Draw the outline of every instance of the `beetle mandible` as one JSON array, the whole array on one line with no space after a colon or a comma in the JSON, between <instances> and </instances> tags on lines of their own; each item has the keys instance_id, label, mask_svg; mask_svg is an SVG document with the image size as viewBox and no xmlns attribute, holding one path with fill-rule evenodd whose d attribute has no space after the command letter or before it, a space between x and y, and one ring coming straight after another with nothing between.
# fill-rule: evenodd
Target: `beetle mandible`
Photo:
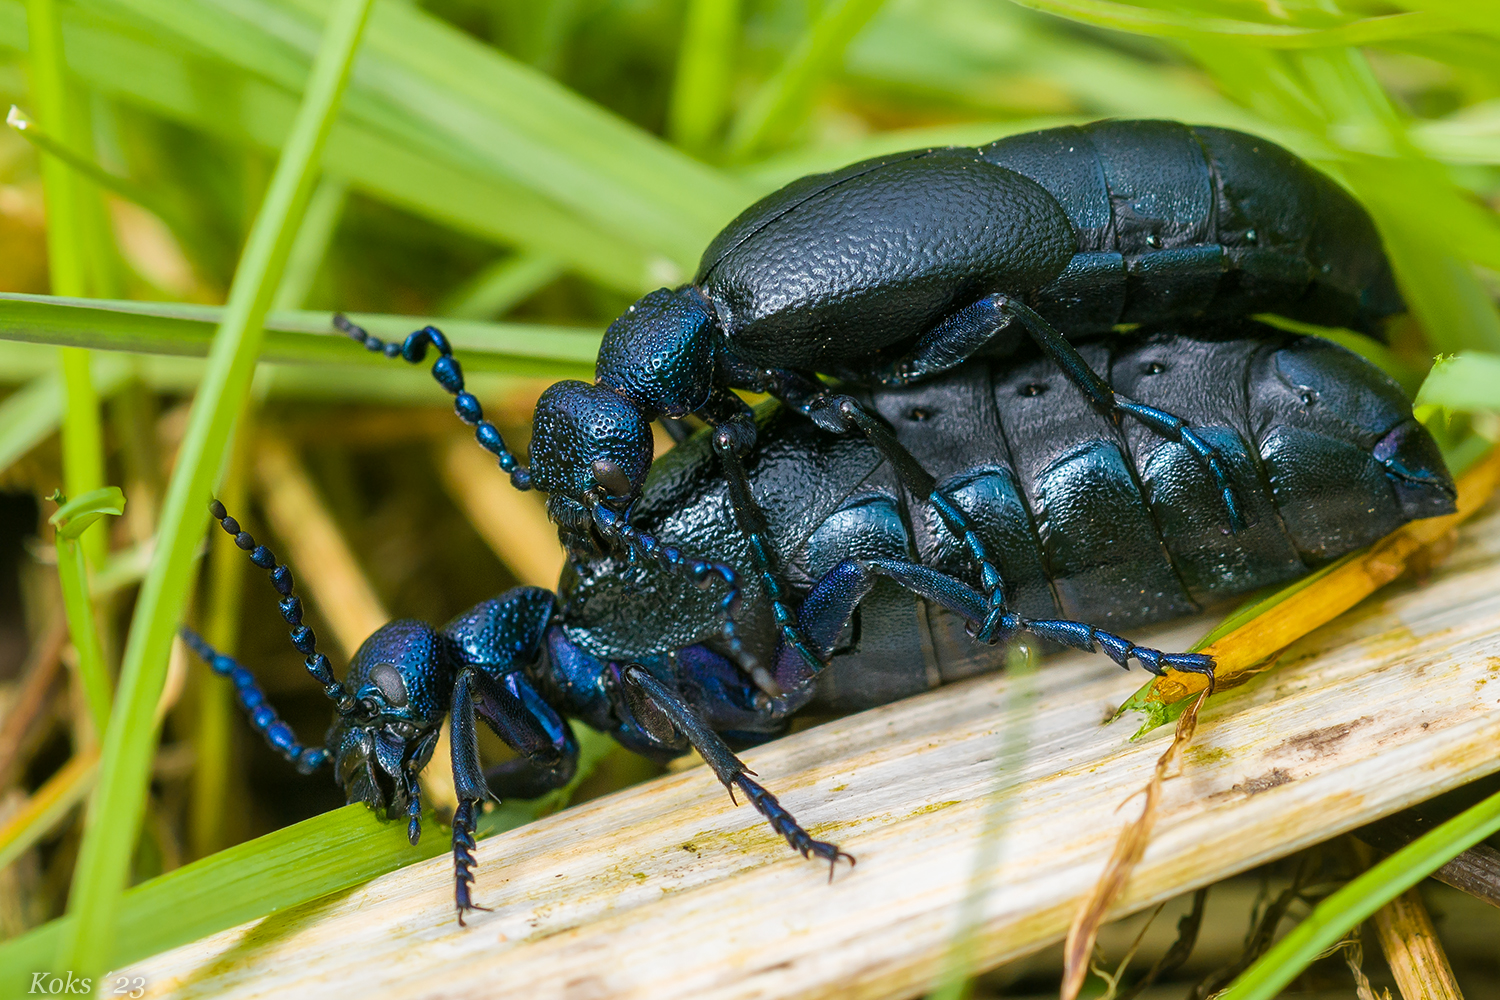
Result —
<instances>
[{"instance_id":1,"label":"beetle mandible","mask_svg":"<svg viewBox=\"0 0 1500 1000\"><path fill-rule=\"evenodd\" d=\"M943 477L937 488L970 515L973 540L957 535L878 449L862 438L828 436L774 402L763 407L745 473L770 514L769 536L785 557L801 633L816 655L816 669L787 641L768 593L747 577L744 641L775 667L776 697L745 681L720 630L721 597L692 588L684 575L598 548L565 572L557 593L525 586L482 603L437 630L417 621L393 621L366 640L340 683L303 620L289 573L215 502L212 513L258 566L270 570L293 641L337 711L323 747L304 747L274 712L249 671L184 628L187 644L235 685L251 721L277 752L306 774L330 762L347 797L407 822L410 839L420 836L417 773L430 759L444 715L453 719L455 900L461 921L472 901L474 823L486 798L534 796L568 782L576 770L577 745L565 719L575 718L660 761L696 748L730 792L737 788L794 849L835 863L845 852L811 837L769 791L751 778L731 748L774 738L806 706L856 711L1000 666L998 646L1024 633L1159 672L1166 666L1212 673L1207 657L1137 647L1113 631L1192 612L1200 603L1285 580L1370 542L1408 520L1451 512L1455 491L1434 444L1393 382L1350 353L1320 340L1265 333L1250 324L1226 324L1196 336L1142 335L1084 347L1087 358L1124 386L1144 387L1206 422L1235 486L1257 517L1251 529L1233 536L1217 531L1217 486L1188 447L1107 421L1080 399L1049 401L1050 387L1066 377L1049 359L972 364L919 385L871 391L861 402L888 420L898 441ZM743 566L752 560L748 543L723 516L737 495L716 471L710 432L703 432L659 460L636 513L643 530ZM517 752L517 759L485 771L476 750L476 716ZM1005 602L998 616L984 590L992 571Z\"/></svg>"},{"instance_id":2,"label":"beetle mandible","mask_svg":"<svg viewBox=\"0 0 1500 1000\"><path fill-rule=\"evenodd\" d=\"M978 148L925 149L890 155L793 182L748 208L709 244L692 284L650 292L608 328L599 352L595 384L562 381L545 392L536 411L529 474L475 409L461 415L479 425L478 437L520 488L540 488L567 541L612 521L639 497L652 459L650 420L695 415L715 428L715 447L727 481L748 501L743 457L754 443L755 421L732 387L770 393L829 432L861 432L895 464L910 467L913 459L851 395L827 387L819 373L856 385L898 385L934 376L977 354L1003 355L1029 339L1053 360L1095 409L1117 421L1125 416L1189 448L1213 475L1231 531L1250 526L1220 452L1182 416L1122 393L1089 365L1069 341L1129 324L1266 312L1378 334L1380 321L1403 308L1386 258L1369 215L1338 185L1271 141L1229 130L1159 121L1108 121L1008 137ZM751 500L734 508L753 557L746 568L779 600L779 558L765 531L765 513ZM935 498L962 532L963 513ZM404 356L418 361L425 346L420 340Z\"/></svg>"}]
</instances>

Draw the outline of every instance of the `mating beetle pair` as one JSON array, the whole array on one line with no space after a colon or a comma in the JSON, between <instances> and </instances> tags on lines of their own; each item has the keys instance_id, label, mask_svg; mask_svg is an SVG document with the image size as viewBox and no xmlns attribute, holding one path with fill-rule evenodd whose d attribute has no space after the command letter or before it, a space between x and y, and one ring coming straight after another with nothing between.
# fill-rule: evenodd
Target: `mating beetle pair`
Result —
<instances>
[{"instance_id":1,"label":"mating beetle pair","mask_svg":"<svg viewBox=\"0 0 1500 1000\"><path fill-rule=\"evenodd\" d=\"M287 570L243 533L236 538L273 577L297 646L338 711L324 748L302 748L264 702L247 671L189 634L193 648L235 681L254 722L280 752L305 772L331 759L346 795L418 827L417 771L428 761L443 715L453 718L453 769L460 800L453 831L459 914L472 907L473 821L485 797L531 797L565 783L575 771L577 747L564 719L575 718L658 760L697 749L731 792L737 787L795 849L833 861L843 852L808 835L774 796L748 776L731 749L775 737L802 708L859 710L1000 666L1004 655L995 645L1021 633L1161 669L1211 670L1206 657L1145 649L1078 619L1105 620L1113 630L1161 620L1255 587L1283 581L1374 540L1407 520L1451 511L1454 491L1435 448L1395 385L1360 359L1320 340L1271 334L1246 323L1085 344L1087 358L1122 385L1145 388L1195 418L1225 455L1229 476L1255 522L1238 535L1218 531L1217 486L1189 449L1132 427L1123 430L1058 388L1066 377L1049 360L969 365L921 384L864 393L860 404L887 420L901 446L943 478L934 489L968 514L973 538L959 537L875 447L861 437L828 435L777 403L762 406L745 473L768 513L767 538L783 555L800 631L819 662L815 671L789 643L766 588L748 576L739 604L737 642L768 664L780 693L771 697L743 677L721 632L720 609L730 588L716 575L705 590L657 563L623 558L601 543L566 570L557 592L520 587L461 614L440 630L412 621L396 621L369 637L339 685L304 626ZM663 457L633 514L639 533L743 567L753 557L729 517L736 491L719 474L707 429ZM475 715L516 751L516 759L485 772L477 759ZM996 619L983 589L989 573L999 573L1007 610ZM240 526L216 507L226 531Z\"/></svg>"},{"instance_id":2,"label":"mating beetle pair","mask_svg":"<svg viewBox=\"0 0 1500 1000\"><path fill-rule=\"evenodd\" d=\"M769 393L831 433L862 432L898 468L913 469L913 459L853 397L824 385L817 373L836 376L849 386L898 385L934 376L974 356L1005 356L1029 338L1102 415L1130 419L1191 449L1214 477L1228 526L1237 532L1250 524L1220 452L1179 415L1122 393L1090 366L1069 341L1106 332L1117 326L1277 312L1295 319L1377 332L1380 321L1403 308L1378 236L1363 209L1337 185L1273 143L1234 131L1158 121L1123 121L1023 134L981 147L915 150L800 179L750 207L709 245L692 285L649 293L609 327L601 347L594 385L569 381L552 386L538 403L527 471L475 407L459 407L517 487L541 489L569 547L593 531L615 535L619 520L641 493L652 458L651 420L695 415L711 425L724 476L740 497L734 510L753 557L746 569L774 594L782 583L764 533L765 513L749 494L742 459L755 441L755 423L732 387ZM938 496L935 501L959 534L968 529L962 514ZM429 342L420 334L403 346L407 361L418 361ZM774 694L766 669L748 657L744 665ZM463 384L438 376L457 394Z\"/></svg>"},{"instance_id":3,"label":"mating beetle pair","mask_svg":"<svg viewBox=\"0 0 1500 1000\"><path fill-rule=\"evenodd\" d=\"M740 788L795 849L837 861L839 848L813 840L741 766L730 748L773 737L810 702L848 711L998 665L992 645L1022 633L1146 665L1212 672L1205 657L1143 649L1087 621L1129 626L1195 610L1201 602L1285 579L1374 539L1408 519L1450 511L1453 489L1434 447L1394 385L1345 351L1264 332L1236 318L1261 310L1370 331L1401 305L1371 222L1343 191L1278 147L1239 133L1156 122L1120 122L1013 137L976 150L918 150L796 182L749 209L712 243L693 285L650 293L607 331L594 384L559 382L538 402L529 469L520 465L465 384L444 336L431 327L388 345L341 318L338 324L368 348L415 363L436 347L435 377L517 487L542 489L572 558L557 593L523 587L472 609L440 630L413 621L389 624L366 642L340 685L304 628L288 574L221 510L214 514L273 576L297 647L339 711L325 748L304 749L276 719L247 671L190 636L195 649L236 683L258 729L302 770L331 759L347 795L417 825L417 783L444 714L453 716L457 906L469 910L477 804L492 794L530 796L568 781L577 751L564 719L576 718L653 757L697 749L729 788ZM711 427L652 468L649 421L692 414ZM518 752L515 762L483 772L473 737L476 714ZM1074 346L1123 322L1155 330L1132 340ZM765 390L781 402L754 415L729 389ZM1037 360L986 361L1015 353L1027 339L1042 352ZM817 374L845 380L835 392Z\"/></svg>"}]
</instances>

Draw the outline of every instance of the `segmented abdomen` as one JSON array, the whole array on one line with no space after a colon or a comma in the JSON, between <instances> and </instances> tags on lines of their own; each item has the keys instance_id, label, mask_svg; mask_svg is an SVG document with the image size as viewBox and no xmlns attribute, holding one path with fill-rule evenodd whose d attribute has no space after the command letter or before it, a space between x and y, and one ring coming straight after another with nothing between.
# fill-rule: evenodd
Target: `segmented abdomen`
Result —
<instances>
[{"instance_id":1,"label":"segmented abdomen","mask_svg":"<svg viewBox=\"0 0 1500 1000\"><path fill-rule=\"evenodd\" d=\"M1311 568L1381 537L1423 511L1412 509L1372 452L1377 442L1411 419L1409 406L1393 383L1338 346L1307 338L1201 340L1174 338L1109 338L1080 348L1093 366L1108 374L1120 391L1182 416L1221 453L1251 523L1246 531L1230 535L1224 526L1223 501L1203 464L1181 444L1163 440L1131 421L1119 430L1093 410L1051 364L1041 360L991 368L971 366L946 379L875 396L881 414L973 521L1006 581L1007 595L1024 616L1078 618L1115 627L1159 621L1195 611L1205 603L1297 577ZM962 547L934 516L918 515L914 526L922 558L968 580L975 576ZM1318 391L1354 393L1364 426L1355 428Z\"/></svg>"},{"instance_id":2,"label":"segmented abdomen","mask_svg":"<svg viewBox=\"0 0 1500 1000\"><path fill-rule=\"evenodd\" d=\"M1116 324L1273 311L1306 321L1376 332L1380 320L1404 309L1378 235L1365 210L1335 182L1274 143L1236 131L1164 121L1108 121L1012 136L979 148L983 158L1034 179L1064 207L1078 235L1079 250L1063 274L1032 296L1037 308L1070 334L1106 331Z\"/></svg>"}]
</instances>

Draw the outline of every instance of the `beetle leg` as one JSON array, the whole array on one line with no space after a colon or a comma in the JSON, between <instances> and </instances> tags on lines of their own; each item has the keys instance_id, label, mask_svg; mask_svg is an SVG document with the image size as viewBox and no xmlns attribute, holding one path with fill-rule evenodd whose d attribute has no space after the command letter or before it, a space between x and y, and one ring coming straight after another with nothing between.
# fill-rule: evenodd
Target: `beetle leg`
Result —
<instances>
[{"instance_id":1,"label":"beetle leg","mask_svg":"<svg viewBox=\"0 0 1500 1000\"><path fill-rule=\"evenodd\" d=\"M798 652L815 673L823 666L798 626L795 614L785 601L785 592L775 568L776 551L762 510L754 498L740 456L756 441L753 414L745 404L731 393L722 389L716 391L709 404L698 412L714 426L713 444L722 465L736 522L747 543L752 565L769 600L784 645ZM750 672L758 687L774 698L782 693L771 673L764 666L756 664Z\"/></svg>"},{"instance_id":2,"label":"beetle leg","mask_svg":"<svg viewBox=\"0 0 1500 1000\"><path fill-rule=\"evenodd\" d=\"M929 567L901 560L872 559L845 561L865 572L886 576L917 595L941 605L967 619L977 642L1005 642L1022 632L1088 652L1102 651L1123 668L1134 657L1152 674L1161 674L1166 667L1207 675L1212 685L1215 664L1211 657L1196 653L1167 653L1147 647L1138 646L1118 636L1081 622L1068 620L1030 620L989 601L962 581Z\"/></svg>"},{"instance_id":3,"label":"beetle leg","mask_svg":"<svg viewBox=\"0 0 1500 1000\"><path fill-rule=\"evenodd\" d=\"M455 902L459 923L463 924L465 911L489 909L472 902L470 887L474 879L473 869L477 865L473 853L475 846L474 832L479 807L485 799L494 799L480 767L474 709L475 670L466 667L456 678L451 703L451 731L450 736L454 784L459 803L453 817L452 838L455 878Z\"/></svg>"},{"instance_id":4,"label":"beetle leg","mask_svg":"<svg viewBox=\"0 0 1500 1000\"><path fill-rule=\"evenodd\" d=\"M813 839L771 793L748 776L750 772L718 735L701 721L693 710L660 681L638 664L629 664L621 674L626 683L636 686L671 722L703 758L734 798L734 788L739 788L766 819L774 831L785 838L791 847L806 857L817 856L830 862L830 880L833 868L842 857L854 864L855 859L835 845Z\"/></svg>"},{"instance_id":5,"label":"beetle leg","mask_svg":"<svg viewBox=\"0 0 1500 1000\"><path fill-rule=\"evenodd\" d=\"M1066 337L1030 307L1012 297L996 293L958 311L919 340L913 352L883 368L879 374L882 383L900 385L950 368L967 358L1017 323L1100 412L1114 420L1129 415L1159 435L1187 446L1209 469L1223 498L1232 532L1247 529L1242 507L1233 488L1222 456L1184 421L1173 415L1119 394L1093 369Z\"/></svg>"},{"instance_id":6,"label":"beetle leg","mask_svg":"<svg viewBox=\"0 0 1500 1000\"><path fill-rule=\"evenodd\" d=\"M1005 601L1005 580L965 513L938 489L938 482L880 420L851 396L827 393L807 398L807 384L795 373L787 372L785 381L777 387L792 393L793 407L800 403L815 412L837 412L842 429L858 430L891 466L903 486L919 501L931 504L955 538L960 538L974 563L980 570L980 577L992 614Z\"/></svg>"}]
</instances>

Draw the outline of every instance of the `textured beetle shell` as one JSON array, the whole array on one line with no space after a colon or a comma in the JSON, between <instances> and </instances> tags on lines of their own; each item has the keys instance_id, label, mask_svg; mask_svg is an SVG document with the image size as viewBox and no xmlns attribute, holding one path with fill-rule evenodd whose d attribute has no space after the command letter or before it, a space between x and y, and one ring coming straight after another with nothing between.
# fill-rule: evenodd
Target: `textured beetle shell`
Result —
<instances>
[{"instance_id":1,"label":"textured beetle shell","mask_svg":"<svg viewBox=\"0 0 1500 1000\"><path fill-rule=\"evenodd\" d=\"M1296 319L1378 333L1381 320L1404 309L1377 232L1363 208L1332 180L1269 140L1233 131L1164 121L1109 121L1011 136L978 148L919 150L887 156L793 182L751 206L714 239L704 254L695 283L714 304L731 352L754 365L806 368L859 379L957 310L992 292L1021 295L1070 338L1106 332L1119 325L1274 312ZM1003 353L1016 343L1013 337L993 344L989 353Z\"/></svg>"},{"instance_id":2,"label":"textured beetle shell","mask_svg":"<svg viewBox=\"0 0 1500 1000\"><path fill-rule=\"evenodd\" d=\"M993 292L1017 294L1052 280L1070 260L1076 247L1070 225L1059 205L1035 182L981 159L975 150L944 149L857 164L833 174L805 179L755 204L718 235L706 251L696 282L713 302L739 356L758 365L833 370L852 357L904 340L929 328L956 309Z\"/></svg>"},{"instance_id":3,"label":"textured beetle shell","mask_svg":"<svg viewBox=\"0 0 1500 1000\"><path fill-rule=\"evenodd\" d=\"M1210 475L1187 449L1128 422L1122 430L1098 414L1046 359L1004 365L972 363L930 382L871 393L870 403L973 522L1006 581L1008 600L1027 617L1074 617L1117 631L1196 611L1206 603L1288 580L1381 537L1408 520L1451 510L1451 482L1414 507L1371 453L1394 429L1408 428L1412 456L1440 471L1441 459L1398 387L1362 359L1326 341L1275 334L1246 322L1229 328L1239 337L1131 336L1082 345L1086 357L1126 391L1141 392L1182 414L1221 450L1252 525L1234 536L1222 528L1222 504ZM959 543L925 506L902 495L878 454L859 437L826 435L774 405L760 411L761 439L746 466L794 592L808 587L830 560L859 554L863 534L837 527L830 557L816 552L825 526L840 518L877 533L885 522L857 515L872 502L899 509L914 557L976 584L978 576ZM820 701L843 710L877 703L996 666L1002 652L970 642L953 616L882 583L861 608L857 649L837 657L820 680ZM570 639L601 658L639 658L716 639L712 597L675 577L638 577L608 558L584 567L587 578L563 580L563 624ZM704 434L658 460L635 520L664 541L746 568L749 561ZM742 635L765 657L776 634L765 599L752 576L743 573Z\"/></svg>"}]
</instances>

